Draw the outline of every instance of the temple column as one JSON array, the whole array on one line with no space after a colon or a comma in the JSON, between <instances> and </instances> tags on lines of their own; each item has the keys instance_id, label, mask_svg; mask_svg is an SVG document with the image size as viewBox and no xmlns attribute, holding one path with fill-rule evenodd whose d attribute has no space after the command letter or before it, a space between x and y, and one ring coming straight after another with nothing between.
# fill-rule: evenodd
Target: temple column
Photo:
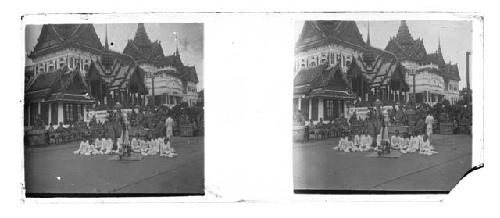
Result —
<instances>
[{"instance_id":1,"label":"temple column","mask_svg":"<svg viewBox=\"0 0 500 218\"><path fill-rule=\"evenodd\" d=\"M49 103L48 106L48 120L47 124L50 125L51 121L51 117L52 113L51 114L52 106L51 108L52 104L53 103Z\"/></svg>"},{"instance_id":2,"label":"temple column","mask_svg":"<svg viewBox=\"0 0 500 218\"><path fill-rule=\"evenodd\" d=\"M303 98L299 97L298 100L298 106L297 107L300 112L301 110L301 102L302 100L301 99Z\"/></svg>"},{"instance_id":3,"label":"temple column","mask_svg":"<svg viewBox=\"0 0 500 218\"><path fill-rule=\"evenodd\" d=\"M37 111L38 115L41 115L41 102L38 102L37 105Z\"/></svg>"},{"instance_id":4,"label":"temple column","mask_svg":"<svg viewBox=\"0 0 500 218\"><path fill-rule=\"evenodd\" d=\"M321 119L323 119L324 115L323 100L324 99L320 98L318 100L318 120Z\"/></svg>"},{"instance_id":5,"label":"temple column","mask_svg":"<svg viewBox=\"0 0 500 218\"><path fill-rule=\"evenodd\" d=\"M312 116L312 98L309 98L309 111L308 120L311 120Z\"/></svg>"},{"instance_id":6,"label":"temple column","mask_svg":"<svg viewBox=\"0 0 500 218\"><path fill-rule=\"evenodd\" d=\"M32 125L31 124L30 122L31 110L30 104L28 101L27 105L28 103L28 108L27 109L28 111L27 116L28 114L27 120L28 118L28 126Z\"/></svg>"},{"instance_id":7,"label":"temple column","mask_svg":"<svg viewBox=\"0 0 500 218\"><path fill-rule=\"evenodd\" d=\"M58 123L63 122L64 122L64 107L62 102L58 102Z\"/></svg>"}]
</instances>

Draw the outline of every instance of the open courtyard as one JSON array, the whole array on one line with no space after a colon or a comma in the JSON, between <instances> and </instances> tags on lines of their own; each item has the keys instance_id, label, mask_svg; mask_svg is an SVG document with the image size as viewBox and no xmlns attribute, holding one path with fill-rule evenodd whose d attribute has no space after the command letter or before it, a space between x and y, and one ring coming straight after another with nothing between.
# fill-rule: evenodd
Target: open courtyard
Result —
<instances>
[{"instance_id":1,"label":"open courtyard","mask_svg":"<svg viewBox=\"0 0 500 218\"><path fill-rule=\"evenodd\" d=\"M73 150L78 150L79 142L43 147L25 148L25 184L27 193L70 193L119 194L123 193L156 194L204 194L204 137L190 137L186 138L174 137L172 144L179 156L171 158L160 157L159 155L151 156L145 156L139 161L114 161L108 160L112 155L95 155L85 156L73 154Z\"/></svg>"},{"instance_id":2,"label":"open courtyard","mask_svg":"<svg viewBox=\"0 0 500 218\"><path fill-rule=\"evenodd\" d=\"M346 153L331 149L338 144L339 138L333 138L325 140L302 142L295 142L293 150L294 160L294 190L324 190L339 191L352 190L357 191L361 190L366 191L451 191L460 180L472 166L472 139L470 135L432 135L432 144L438 153L431 156L415 153L407 153L398 158L389 158L367 157L370 152L362 152Z\"/></svg>"}]
</instances>

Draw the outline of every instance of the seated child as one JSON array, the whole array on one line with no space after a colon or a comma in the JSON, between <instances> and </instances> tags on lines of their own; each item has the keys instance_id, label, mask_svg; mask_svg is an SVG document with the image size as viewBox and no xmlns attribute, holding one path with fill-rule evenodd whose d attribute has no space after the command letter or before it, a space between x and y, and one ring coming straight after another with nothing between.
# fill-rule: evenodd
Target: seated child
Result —
<instances>
[{"instance_id":1,"label":"seated child","mask_svg":"<svg viewBox=\"0 0 500 218\"><path fill-rule=\"evenodd\" d=\"M140 148L139 143L137 139L138 138L133 137L135 138L132 138L131 143L131 147L133 152L140 152Z\"/></svg>"},{"instance_id":2,"label":"seated child","mask_svg":"<svg viewBox=\"0 0 500 218\"><path fill-rule=\"evenodd\" d=\"M343 150L345 145L344 140L344 138L340 138L340 139L337 146L332 148L335 150L336 150L340 151Z\"/></svg>"},{"instance_id":3,"label":"seated child","mask_svg":"<svg viewBox=\"0 0 500 218\"><path fill-rule=\"evenodd\" d=\"M363 144L364 149L362 150L366 151L370 151L372 148L373 140L371 135L365 134L365 142Z\"/></svg>"},{"instance_id":4,"label":"seated child","mask_svg":"<svg viewBox=\"0 0 500 218\"><path fill-rule=\"evenodd\" d=\"M145 156L149 155L148 154L149 149L150 145L150 141L146 139L147 140L144 140L142 145L141 146L141 154Z\"/></svg>"},{"instance_id":5,"label":"seated child","mask_svg":"<svg viewBox=\"0 0 500 218\"><path fill-rule=\"evenodd\" d=\"M353 141L350 141L348 137L345 137L345 145L344 152L349 152L354 151L354 145Z\"/></svg>"},{"instance_id":6,"label":"seated child","mask_svg":"<svg viewBox=\"0 0 500 218\"><path fill-rule=\"evenodd\" d=\"M103 141L103 147L102 152L105 154L111 154L112 152L113 142L111 138L107 138L109 139L105 139L101 140Z\"/></svg>"},{"instance_id":7,"label":"seated child","mask_svg":"<svg viewBox=\"0 0 500 218\"><path fill-rule=\"evenodd\" d=\"M177 155L175 152L175 150L171 147L170 140L169 138L165 138L164 140L160 141L160 142L161 149L160 156L173 157Z\"/></svg>"},{"instance_id":8,"label":"seated child","mask_svg":"<svg viewBox=\"0 0 500 218\"><path fill-rule=\"evenodd\" d=\"M79 149L73 152L75 154L82 154L86 153L87 149L86 145L84 141L81 141L80 146L79 144Z\"/></svg>"},{"instance_id":9,"label":"seated child","mask_svg":"<svg viewBox=\"0 0 500 218\"><path fill-rule=\"evenodd\" d=\"M430 143L429 137L425 134L424 133L423 138L421 144L420 150L420 154L432 155L437 153L439 152L434 151L434 148Z\"/></svg>"},{"instance_id":10,"label":"seated child","mask_svg":"<svg viewBox=\"0 0 500 218\"><path fill-rule=\"evenodd\" d=\"M98 149L102 148L102 145L103 141L102 141L98 138L96 138L94 142L94 145L96 149Z\"/></svg>"},{"instance_id":11,"label":"seated child","mask_svg":"<svg viewBox=\"0 0 500 218\"><path fill-rule=\"evenodd\" d=\"M150 144L149 149L147 153L149 154L147 155L156 155L158 151L158 140L156 139L154 139L150 141Z\"/></svg>"},{"instance_id":12,"label":"seated child","mask_svg":"<svg viewBox=\"0 0 500 218\"><path fill-rule=\"evenodd\" d=\"M420 145L419 140L420 139L416 136L411 136L409 142L410 140L409 145L408 149L407 147L407 152L416 152Z\"/></svg>"},{"instance_id":13,"label":"seated child","mask_svg":"<svg viewBox=\"0 0 500 218\"><path fill-rule=\"evenodd\" d=\"M392 135L390 141L391 148L395 149L399 149L400 147L399 132L400 131L396 130L395 135Z\"/></svg>"}]
</instances>

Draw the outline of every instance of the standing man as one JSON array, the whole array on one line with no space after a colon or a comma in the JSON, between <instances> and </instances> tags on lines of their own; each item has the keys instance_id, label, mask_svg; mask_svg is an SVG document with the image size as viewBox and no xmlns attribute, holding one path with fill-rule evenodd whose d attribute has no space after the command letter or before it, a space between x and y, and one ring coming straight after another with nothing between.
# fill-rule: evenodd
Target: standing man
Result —
<instances>
[{"instance_id":1,"label":"standing man","mask_svg":"<svg viewBox=\"0 0 500 218\"><path fill-rule=\"evenodd\" d=\"M168 116L165 122L166 130L166 139L167 137L170 141L171 142L173 135L174 120L169 116Z\"/></svg>"},{"instance_id":2,"label":"standing man","mask_svg":"<svg viewBox=\"0 0 500 218\"><path fill-rule=\"evenodd\" d=\"M427 125L427 129L426 133L430 140L431 136L432 132L433 134L433 126L434 118L431 114L431 112L427 112L428 115L427 116L425 120L425 122Z\"/></svg>"}]
</instances>

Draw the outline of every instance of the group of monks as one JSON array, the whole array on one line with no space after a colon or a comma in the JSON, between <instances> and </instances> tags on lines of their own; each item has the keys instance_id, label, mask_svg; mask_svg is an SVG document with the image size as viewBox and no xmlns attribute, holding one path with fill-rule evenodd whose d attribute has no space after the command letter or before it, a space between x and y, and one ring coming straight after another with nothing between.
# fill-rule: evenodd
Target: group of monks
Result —
<instances>
[{"instance_id":1,"label":"group of monks","mask_svg":"<svg viewBox=\"0 0 500 218\"><path fill-rule=\"evenodd\" d=\"M396 131L396 134L391 136L390 141L388 140L380 134L377 135L376 142L376 147L372 146L373 142L373 138L365 132L365 133L348 137L344 137L340 139L338 145L332 148L335 150L345 152L351 152L374 151L380 151L384 148L384 143L390 145L390 149L399 150L403 153L412 153L417 152L421 154L430 155L435 154L439 152L434 151L434 147L430 143L429 138L427 134L413 135L409 137L402 137Z\"/></svg>"},{"instance_id":2,"label":"group of monks","mask_svg":"<svg viewBox=\"0 0 500 218\"><path fill-rule=\"evenodd\" d=\"M125 140L121 137L117 139L116 144L117 144L116 149L113 149L113 140L110 138L95 139L94 143L90 144L88 140L84 141L81 141L79 149L73 152L74 154L83 155L122 154L124 146L129 146L133 152L139 153L144 156L150 156L158 154L163 157L173 157L177 155L174 148L171 146L169 138L158 138L149 140L142 138L133 138L129 141Z\"/></svg>"}]
</instances>

